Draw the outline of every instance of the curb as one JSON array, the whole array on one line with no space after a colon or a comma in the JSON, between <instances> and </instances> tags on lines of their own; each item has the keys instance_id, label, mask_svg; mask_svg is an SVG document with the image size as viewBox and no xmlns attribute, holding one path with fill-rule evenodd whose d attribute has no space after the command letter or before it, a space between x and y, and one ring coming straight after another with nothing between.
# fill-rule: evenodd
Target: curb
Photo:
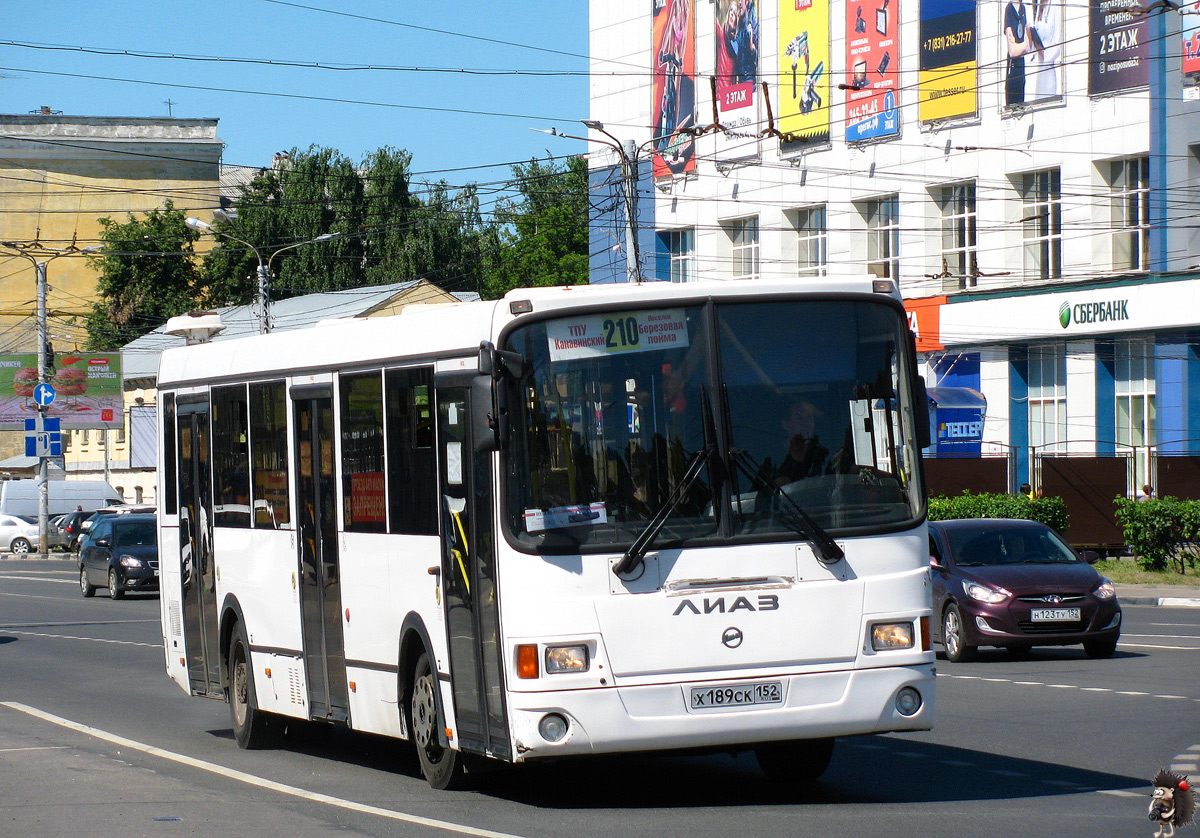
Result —
<instances>
[{"instance_id":1,"label":"curb","mask_svg":"<svg viewBox=\"0 0 1200 838\"><path fill-rule=\"evenodd\" d=\"M1123 596L1118 594L1118 599L1121 604L1146 605L1168 607L1200 608L1200 598L1194 597L1155 597L1133 596Z\"/></svg>"}]
</instances>

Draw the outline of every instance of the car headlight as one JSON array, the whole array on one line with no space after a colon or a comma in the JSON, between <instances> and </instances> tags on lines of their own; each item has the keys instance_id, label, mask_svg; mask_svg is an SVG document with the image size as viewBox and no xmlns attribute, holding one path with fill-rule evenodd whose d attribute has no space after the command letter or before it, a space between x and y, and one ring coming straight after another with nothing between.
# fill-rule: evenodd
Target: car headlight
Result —
<instances>
[{"instance_id":1,"label":"car headlight","mask_svg":"<svg viewBox=\"0 0 1200 838\"><path fill-rule=\"evenodd\" d=\"M977 601L992 604L997 604L1003 602L1011 597L1011 593L1001 588L995 588L975 582L964 580L963 585L964 591L968 597Z\"/></svg>"},{"instance_id":2,"label":"car headlight","mask_svg":"<svg viewBox=\"0 0 1200 838\"><path fill-rule=\"evenodd\" d=\"M119 558L119 562L123 567L130 568L139 568L143 566L142 560L133 556L126 555Z\"/></svg>"},{"instance_id":3,"label":"car headlight","mask_svg":"<svg viewBox=\"0 0 1200 838\"><path fill-rule=\"evenodd\" d=\"M589 659L586 645L578 644L576 645L547 647L545 651L545 670L547 674L552 674L572 672L586 672L589 668Z\"/></svg>"},{"instance_id":4,"label":"car headlight","mask_svg":"<svg viewBox=\"0 0 1200 838\"><path fill-rule=\"evenodd\" d=\"M1116 596L1115 588L1111 580L1101 576L1101 584L1093 591L1093 595L1098 599L1103 600L1109 600Z\"/></svg>"}]
</instances>

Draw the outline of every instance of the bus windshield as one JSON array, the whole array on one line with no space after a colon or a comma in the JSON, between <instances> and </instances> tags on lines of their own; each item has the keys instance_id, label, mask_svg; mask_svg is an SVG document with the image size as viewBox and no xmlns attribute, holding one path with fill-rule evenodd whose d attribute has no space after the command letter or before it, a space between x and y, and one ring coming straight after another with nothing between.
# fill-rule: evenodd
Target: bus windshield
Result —
<instances>
[{"instance_id":1,"label":"bus windshield","mask_svg":"<svg viewBox=\"0 0 1200 838\"><path fill-rule=\"evenodd\" d=\"M879 301L817 298L589 313L534 323L515 330L506 345L525 357L511 445L507 449L505 506L509 531L520 546L547 551L623 549L658 516L666 519L654 540L657 548L734 537L769 540L812 534L802 519L834 534L908 525L921 514L906 329L901 312Z\"/></svg>"}]
</instances>

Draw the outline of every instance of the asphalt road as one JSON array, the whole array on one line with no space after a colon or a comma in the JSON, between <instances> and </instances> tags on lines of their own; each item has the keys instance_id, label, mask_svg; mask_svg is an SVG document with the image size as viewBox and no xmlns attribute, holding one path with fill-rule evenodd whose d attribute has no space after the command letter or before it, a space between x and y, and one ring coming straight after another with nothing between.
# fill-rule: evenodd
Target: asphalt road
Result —
<instances>
[{"instance_id":1,"label":"asphalt road","mask_svg":"<svg viewBox=\"0 0 1200 838\"><path fill-rule=\"evenodd\" d=\"M841 740L825 778L807 789L773 785L762 777L752 756L623 756L531 765L495 773L472 792L437 792L426 786L405 743L305 726L290 732L281 750L241 752L233 741L225 704L186 696L163 673L157 597L134 595L121 602L81 598L70 561L0 562L0 836L321 835L534 836L851 836L1149 836L1149 778L1160 768L1173 766L1200 781L1200 609L1128 605L1122 644L1112 660L1090 661L1079 648L1040 650L1019 658L985 649L976 663L954 665L939 659L938 716L934 732Z\"/></svg>"}]
</instances>

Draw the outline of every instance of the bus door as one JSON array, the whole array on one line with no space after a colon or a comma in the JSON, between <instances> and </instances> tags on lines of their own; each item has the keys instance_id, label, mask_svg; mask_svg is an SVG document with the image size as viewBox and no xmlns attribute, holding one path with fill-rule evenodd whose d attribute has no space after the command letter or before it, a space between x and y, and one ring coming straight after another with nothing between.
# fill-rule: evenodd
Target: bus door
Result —
<instances>
[{"instance_id":1,"label":"bus door","mask_svg":"<svg viewBox=\"0 0 1200 838\"><path fill-rule=\"evenodd\" d=\"M334 429L331 384L316 384L292 388L296 445L295 494L298 503L297 538L302 633L308 690L310 719L348 721L348 696L341 612L340 579L338 557L336 488L334 474Z\"/></svg>"},{"instance_id":2,"label":"bus door","mask_svg":"<svg viewBox=\"0 0 1200 838\"><path fill-rule=\"evenodd\" d=\"M188 402L181 396L177 402L177 446L179 488L180 542L183 626L190 690L192 694L224 698L220 673L220 656L213 545L213 515L210 411L208 399Z\"/></svg>"},{"instance_id":3,"label":"bus door","mask_svg":"<svg viewBox=\"0 0 1200 838\"><path fill-rule=\"evenodd\" d=\"M492 522L492 472L490 455L474 453L471 420L472 377L455 377L437 381L439 466L441 490L442 574L452 687L460 750L510 758L503 692L503 675ZM480 389L475 397L482 398L487 389Z\"/></svg>"}]
</instances>

